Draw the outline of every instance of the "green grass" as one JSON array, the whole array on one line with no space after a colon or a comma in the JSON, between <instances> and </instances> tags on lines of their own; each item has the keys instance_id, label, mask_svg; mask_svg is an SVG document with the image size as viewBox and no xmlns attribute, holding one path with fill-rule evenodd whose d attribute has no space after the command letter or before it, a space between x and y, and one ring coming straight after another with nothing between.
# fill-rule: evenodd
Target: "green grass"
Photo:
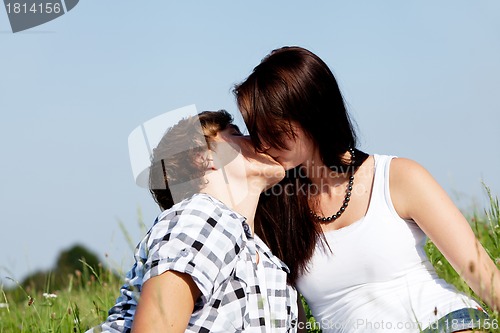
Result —
<instances>
[{"instance_id":1,"label":"green grass","mask_svg":"<svg viewBox=\"0 0 500 333\"><path fill-rule=\"evenodd\" d=\"M69 278L69 284L65 289L54 291L48 286L43 290L34 290L20 286L6 290L1 288L0 295L0 333L15 332L42 332L53 333L84 332L89 328L106 318L108 309L113 306L120 286L123 282L110 270L101 269L96 272L87 267L82 271L75 271Z\"/></svg>"},{"instance_id":2,"label":"green grass","mask_svg":"<svg viewBox=\"0 0 500 333\"><path fill-rule=\"evenodd\" d=\"M76 271L69 276L69 285L61 290L51 290L51 286L47 285L43 290L34 290L33 288L21 287L6 289L0 286L0 333L15 332L42 332L53 333L84 332L91 327L105 320L108 310L113 306L120 287L124 282L114 272L101 266L97 272L85 265L83 271ZM490 202L489 208L483 213L474 212L468 218L478 238L497 265L500 261L500 212L498 198L493 196L486 186ZM454 285L460 290L477 298L472 291L451 267L447 261L431 242L427 243L426 250L430 259L440 276ZM314 323L314 319L306 303L306 313L312 329L308 332L320 332L319 328ZM490 314L491 320L497 323L499 318L498 313L494 313L487 305L483 304L486 311ZM499 332L493 329L488 332Z\"/></svg>"}]
</instances>

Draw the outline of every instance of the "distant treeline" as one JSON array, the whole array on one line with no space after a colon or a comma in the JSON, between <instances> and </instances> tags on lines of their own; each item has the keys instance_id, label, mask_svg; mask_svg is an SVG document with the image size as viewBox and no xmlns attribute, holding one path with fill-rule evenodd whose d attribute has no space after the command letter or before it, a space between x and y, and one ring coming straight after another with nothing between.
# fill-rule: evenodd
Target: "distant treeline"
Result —
<instances>
[{"instance_id":1,"label":"distant treeline","mask_svg":"<svg viewBox=\"0 0 500 333\"><path fill-rule=\"evenodd\" d=\"M20 286L28 293L34 290L38 291L43 290L49 292L60 290L67 288L72 284L76 284L85 283L89 280L93 279L102 269L102 262L97 255L86 248L83 245L77 244L63 251L58 256L55 266L51 269L46 271L37 271L29 275L20 282Z\"/></svg>"}]
</instances>

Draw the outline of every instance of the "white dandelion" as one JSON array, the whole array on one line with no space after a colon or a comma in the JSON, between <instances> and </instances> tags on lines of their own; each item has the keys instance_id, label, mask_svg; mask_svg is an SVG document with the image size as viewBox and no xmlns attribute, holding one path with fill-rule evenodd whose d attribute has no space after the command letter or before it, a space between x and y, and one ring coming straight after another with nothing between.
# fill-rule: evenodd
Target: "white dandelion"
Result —
<instances>
[{"instance_id":1,"label":"white dandelion","mask_svg":"<svg viewBox=\"0 0 500 333\"><path fill-rule=\"evenodd\" d=\"M48 293L44 293L42 294L45 299L50 299L57 298L57 295L56 294Z\"/></svg>"}]
</instances>

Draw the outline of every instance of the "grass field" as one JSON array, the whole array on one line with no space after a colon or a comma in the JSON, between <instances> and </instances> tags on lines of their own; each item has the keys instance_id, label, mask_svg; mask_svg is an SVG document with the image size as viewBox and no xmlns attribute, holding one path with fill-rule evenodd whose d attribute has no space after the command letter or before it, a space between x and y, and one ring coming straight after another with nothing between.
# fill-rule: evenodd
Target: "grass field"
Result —
<instances>
[{"instance_id":1,"label":"grass field","mask_svg":"<svg viewBox=\"0 0 500 333\"><path fill-rule=\"evenodd\" d=\"M89 328L101 322L106 318L108 309L114 304L119 288L123 282L118 276L124 276L103 267L96 271L84 265L83 271L77 271L69 275L69 286L61 290L52 290L49 284L42 290L35 290L20 287L6 290L0 286L0 333L15 332L48 332L53 333L84 332ZM500 212L498 198L492 196L487 188L490 199L490 206L486 212L472 212L468 218L478 238L498 265L500 258ZM444 257L432 244L428 242L426 250L439 275L456 286L460 290L469 294L474 295L470 289L451 267ZM491 311L485 304L484 307L490 315L491 329L487 332L499 332L498 321L498 314ZM309 317L311 332L319 332L310 311L306 308Z\"/></svg>"}]
</instances>

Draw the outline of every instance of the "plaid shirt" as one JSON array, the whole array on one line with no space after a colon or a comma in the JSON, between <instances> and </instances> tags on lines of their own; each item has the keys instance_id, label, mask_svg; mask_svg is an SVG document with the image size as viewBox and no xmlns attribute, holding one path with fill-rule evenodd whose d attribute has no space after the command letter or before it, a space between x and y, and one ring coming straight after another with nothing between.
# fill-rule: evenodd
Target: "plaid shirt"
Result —
<instances>
[{"instance_id":1,"label":"plaid shirt","mask_svg":"<svg viewBox=\"0 0 500 333\"><path fill-rule=\"evenodd\" d=\"M231 210L221 202L205 194L196 194L160 214L152 227L136 249L135 254L136 263L127 275L127 282L121 289L121 294L115 305L110 311L106 322L94 328L92 332L130 332L139 296L144 282L150 278L171 270L189 274L194 280L201 292L201 296L195 305L186 332L240 332L246 330L250 332L297 332L297 291L286 283L288 267L271 253L269 249L258 236L252 236L245 218ZM256 263L256 252L259 252L259 264Z\"/></svg>"}]
</instances>

